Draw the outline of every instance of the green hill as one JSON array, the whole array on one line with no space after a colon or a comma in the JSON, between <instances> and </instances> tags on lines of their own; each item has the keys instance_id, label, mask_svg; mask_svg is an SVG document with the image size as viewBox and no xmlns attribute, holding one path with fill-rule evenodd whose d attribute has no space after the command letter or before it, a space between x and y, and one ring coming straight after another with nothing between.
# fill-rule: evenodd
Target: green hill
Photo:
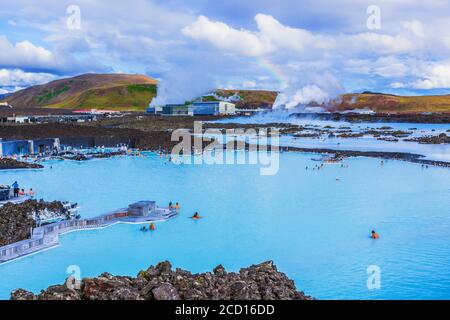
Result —
<instances>
[{"instance_id":1,"label":"green hill","mask_svg":"<svg viewBox=\"0 0 450 320\"><path fill-rule=\"evenodd\" d=\"M111 74L85 74L76 77L58 80L42 85L33 86L16 92L3 99L16 109L37 107L46 108L75 109L104 109L117 110L140 111L144 110L156 95L157 85L157 81L153 79L143 75Z\"/></svg>"},{"instance_id":2,"label":"green hill","mask_svg":"<svg viewBox=\"0 0 450 320\"><path fill-rule=\"evenodd\" d=\"M229 98L233 96L239 97L237 101L235 101L236 107L240 108L251 109L264 108L271 109L279 93L275 91L259 90L227 90L219 89L214 92L218 97Z\"/></svg>"}]
</instances>

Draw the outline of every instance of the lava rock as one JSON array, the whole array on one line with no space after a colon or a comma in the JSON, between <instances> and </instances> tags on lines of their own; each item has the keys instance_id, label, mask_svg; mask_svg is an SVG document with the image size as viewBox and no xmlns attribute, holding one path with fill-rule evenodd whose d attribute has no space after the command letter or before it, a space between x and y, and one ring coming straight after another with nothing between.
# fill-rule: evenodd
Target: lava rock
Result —
<instances>
[{"instance_id":1,"label":"lava rock","mask_svg":"<svg viewBox=\"0 0 450 320\"><path fill-rule=\"evenodd\" d=\"M43 168L43 166L39 164L19 161L16 160L11 158L0 158L0 170L13 169L38 169Z\"/></svg>"},{"instance_id":2,"label":"lava rock","mask_svg":"<svg viewBox=\"0 0 450 320\"><path fill-rule=\"evenodd\" d=\"M261 299L270 300L313 300L313 298L297 290L293 281L288 278L284 273L279 272L273 262L269 261L242 269L238 273L232 272L226 272L224 267L220 265L214 269L213 273L209 272L198 274L193 274L180 268L173 271L170 263L166 261L149 268L145 271L140 271L136 278L119 276L114 276L108 273L103 273L99 277L83 279L78 287L67 287L67 285L52 286L36 295L22 289L15 290L11 294L11 300L145 300L257 300Z\"/></svg>"},{"instance_id":3,"label":"lava rock","mask_svg":"<svg viewBox=\"0 0 450 320\"><path fill-rule=\"evenodd\" d=\"M46 202L42 200L28 200L19 204L7 203L0 208L0 246L6 245L27 239L31 236L31 229L36 227L36 218L44 215L47 217L59 217L65 219L71 218L71 214L67 208L60 201Z\"/></svg>"}]
</instances>

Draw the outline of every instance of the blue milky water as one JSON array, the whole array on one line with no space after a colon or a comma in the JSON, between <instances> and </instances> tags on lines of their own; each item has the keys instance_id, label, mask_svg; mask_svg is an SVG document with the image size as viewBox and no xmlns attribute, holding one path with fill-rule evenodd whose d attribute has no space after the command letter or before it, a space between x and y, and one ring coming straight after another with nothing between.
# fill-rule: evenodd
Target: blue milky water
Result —
<instances>
[{"instance_id":1,"label":"blue milky water","mask_svg":"<svg viewBox=\"0 0 450 320\"><path fill-rule=\"evenodd\" d=\"M23 188L35 188L38 197L79 202L83 217L93 216L126 206L133 201L148 199L165 206L170 201L179 201L182 207L181 216L158 225L154 233L141 233L137 225L116 225L106 229L71 233L63 236L59 247L0 266L0 298L7 299L11 290L20 287L36 292L50 285L63 282L67 276L66 270L69 265L79 265L82 277L96 276L105 271L122 275L136 275L139 270L163 260L170 260L174 266L197 272L209 271L220 263L233 272L251 264L273 260L281 271L294 280L298 288L320 299L450 299L450 169L431 167L426 169L417 164L390 160L381 165L380 160L365 158L346 159L347 168L329 164L319 171L307 170L317 163L310 159L319 157L312 154L282 153L280 157L279 173L273 176L261 176L259 167L254 165L174 165L153 154L142 157L122 157L84 162L47 162L44 170L0 171L0 183L11 183L17 179ZM381 269L381 289L367 289L367 267L375 264ZM375 242L368 237L372 228L381 234L381 238ZM187 218L197 210L204 218L198 221Z\"/></svg>"},{"instance_id":2,"label":"blue milky water","mask_svg":"<svg viewBox=\"0 0 450 320\"><path fill-rule=\"evenodd\" d=\"M415 142L401 140L394 142L378 140L369 134L359 138L327 138L328 134L324 134L319 138L296 138L291 135L285 135L281 137L280 144L284 146L290 146L306 148L323 148L337 150L373 151L380 152L401 152L418 154L424 156L425 159L450 162L450 144L422 144ZM312 114L308 117L299 118L291 117L285 112L280 111L274 112L257 114L251 117L242 117L222 119L214 122L221 123L256 124L277 123L286 123L313 128L322 128L330 125L334 130L340 127L348 127L354 132L362 132L372 129L379 129L383 127L389 127L395 130L400 130L410 132L408 139L415 137L426 136L434 136L444 133L449 135L450 129L450 124L420 123L369 122L359 123L353 123L341 121L323 120L318 119Z\"/></svg>"}]
</instances>

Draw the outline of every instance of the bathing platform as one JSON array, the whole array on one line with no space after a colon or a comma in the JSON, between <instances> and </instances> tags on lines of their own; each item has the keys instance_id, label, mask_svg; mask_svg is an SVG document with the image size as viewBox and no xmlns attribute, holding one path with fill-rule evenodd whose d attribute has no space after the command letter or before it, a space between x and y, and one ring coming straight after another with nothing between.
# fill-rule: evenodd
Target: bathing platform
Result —
<instances>
[{"instance_id":1,"label":"bathing platform","mask_svg":"<svg viewBox=\"0 0 450 320\"><path fill-rule=\"evenodd\" d=\"M155 201L141 201L130 205L128 208L121 209L92 218L82 219L65 220L38 227L33 229L31 238L1 247L0 248L0 264L6 263L22 257L40 252L59 245L59 235L75 231L105 228L118 223L138 224L152 222L165 221L174 217L178 214L175 210L157 207Z\"/></svg>"},{"instance_id":2,"label":"bathing platform","mask_svg":"<svg viewBox=\"0 0 450 320\"><path fill-rule=\"evenodd\" d=\"M8 199L10 200L1 200L0 203L0 207L1 207L8 203L15 204L19 204L25 202L25 201L33 199L31 196L19 196L19 197Z\"/></svg>"}]
</instances>

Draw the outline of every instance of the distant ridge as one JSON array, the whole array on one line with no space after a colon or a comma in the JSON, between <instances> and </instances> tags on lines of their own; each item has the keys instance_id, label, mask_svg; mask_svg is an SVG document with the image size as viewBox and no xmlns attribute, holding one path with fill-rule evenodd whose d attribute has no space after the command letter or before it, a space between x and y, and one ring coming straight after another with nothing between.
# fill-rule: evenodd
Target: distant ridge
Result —
<instances>
[{"instance_id":1,"label":"distant ridge","mask_svg":"<svg viewBox=\"0 0 450 320\"><path fill-rule=\"evenodd\" d=\"M450 113L450 95L409 96L401 96L389 94L369 92L364 92L360 94L345 94L331 102L329 108L333 111L339 111L360 110L364 109L371 110L378 113L422 113L426 112L439 113Z\"/></svg>"},{"instance_id":2,"label":"distant ridge","mask_svg":"<svg viewBox=\"0 0 450 320\"><path fill-rule=\"evenodd\" d=\"M46 84L33 86L8 95L0 95L0 102L8 102L18 112L22 110L36 110L46 108L75 110L76 109L102 109L126 111L144 111L157 93L157 80L143 75L117 74L84 74L79 76L53 81ZM327 110L332 111L370 110L379 113L450 113L450 95L410 96L402 96L377 92L365 91L361 93L344 94L325 104L310 103L311 106L320 106ZM220 100L224 99L234 102L238 108L253 109L259 108L272 109L279 92L264 90L216 89L212 94L205 95L204 99Z\"/></svg>"},{"instance_id":3,"label":"distant ridge","mask_svg":"<svg viewBox=\"0 0 450 320\"><path fill-rule=\"evenodd\" d=\"M0 100L6 101L15 108L36 108L83 109L106 109L119 110L140 111L144 110L156 95L156 89L157 81L144 75L114 74L85 74L75 77L56 80L46 84L33 86L16 92Z\"/></svg>"}]
</instances>

